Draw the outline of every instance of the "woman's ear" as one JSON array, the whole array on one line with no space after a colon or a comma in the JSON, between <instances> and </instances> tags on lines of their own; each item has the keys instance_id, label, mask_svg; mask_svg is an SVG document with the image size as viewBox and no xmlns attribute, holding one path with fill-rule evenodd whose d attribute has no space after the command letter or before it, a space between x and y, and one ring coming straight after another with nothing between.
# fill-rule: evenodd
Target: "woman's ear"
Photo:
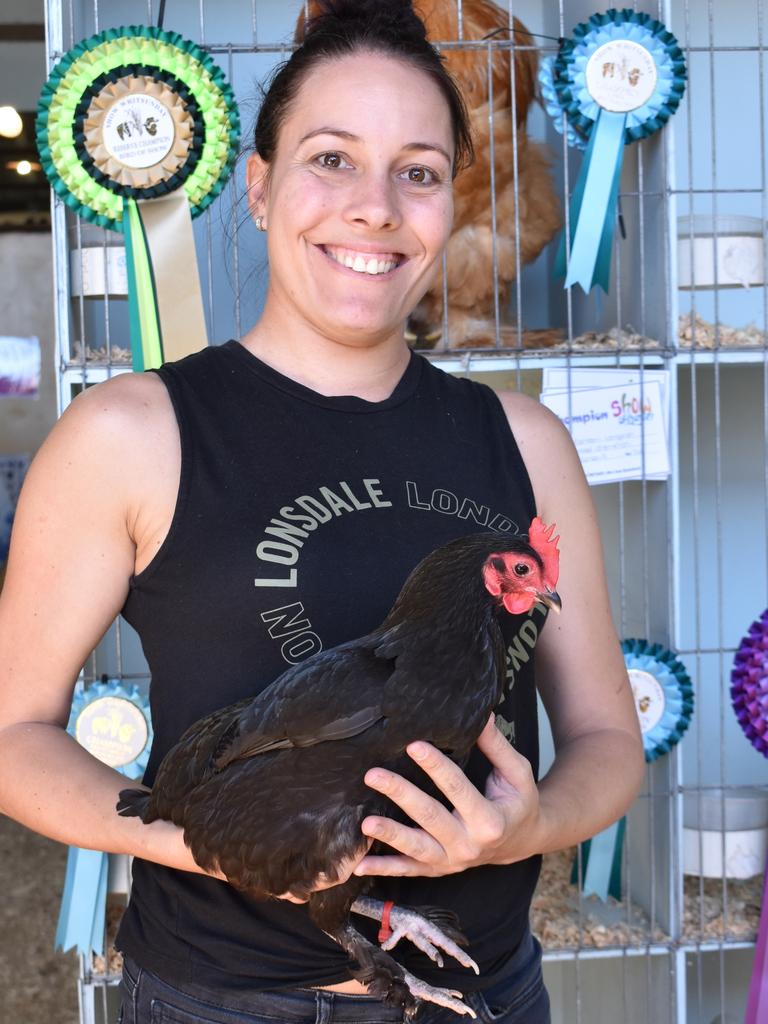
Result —
<instances>
[{"instance_id":1,"label":"woman's ear","mask_svg":"<svg viewBox=\"0 0 768 1024\"><path fill-rule=\"evenodd\" d=\"M246 181L249 211L254 219L259 216L264 217L266 210L266 203L269 165L257 153L253 153L248 158L246 165Z\"/></svg>"}]
</instances>

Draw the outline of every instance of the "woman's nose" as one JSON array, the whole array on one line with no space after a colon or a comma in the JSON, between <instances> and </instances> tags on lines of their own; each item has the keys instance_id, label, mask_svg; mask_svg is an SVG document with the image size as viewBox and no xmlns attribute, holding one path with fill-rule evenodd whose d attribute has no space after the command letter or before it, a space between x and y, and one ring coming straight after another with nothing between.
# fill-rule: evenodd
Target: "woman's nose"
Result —
<instances>
[{"instance_id":1,"label":"woman's nose","mask_svg":"<svg viewBox=\"0 0 768 1024\"><path fill-rule=\"evenodd\" d=\"M350 223L355 223L373 230L384 230L396 228L402 222L396 185L388 175L363 175L355 184L346 206L345 217Z\"/></svg>"}]
</instances>

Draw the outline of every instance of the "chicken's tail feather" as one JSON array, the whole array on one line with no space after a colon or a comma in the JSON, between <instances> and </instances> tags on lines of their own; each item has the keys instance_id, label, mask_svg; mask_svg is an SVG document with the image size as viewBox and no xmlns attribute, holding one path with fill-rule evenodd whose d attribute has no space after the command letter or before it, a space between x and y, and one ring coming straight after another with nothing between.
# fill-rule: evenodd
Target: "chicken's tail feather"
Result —
<instances>
[{"instance_id":1,"label":"chicken's tail feather","mask_svg":"<svg viewBox=\"0 0 768 1024\"><path fill-rule=\"evenodd\" d=\"M119 792L119 796L117 807L118 814L122 816L137 816L144 820L149 807L150 795L150 791L139 789L124 789Z\"/></svg>"}]
</instances>

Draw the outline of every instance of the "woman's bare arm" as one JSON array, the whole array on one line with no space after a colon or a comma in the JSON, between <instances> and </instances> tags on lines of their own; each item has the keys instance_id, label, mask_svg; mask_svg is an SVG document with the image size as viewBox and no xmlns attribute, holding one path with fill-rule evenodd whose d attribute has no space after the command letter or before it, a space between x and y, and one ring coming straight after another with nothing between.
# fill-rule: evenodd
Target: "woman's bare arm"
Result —
<instances>
[{"instance_id":1,"label":"woman's bare arm","mask_svg":"<svg viewBox=\"0 0 768 1024\"><path fill-rule=\"evenodd\" d=\"M568 845L594 833L622 814L638 791L644 775L644 761L636 710L610 608L601 541L594 504L576 451L565 428L551 412L533 400L518 394L501 396L531 479L538 511L545 523L555 522L560 536L560 576L557 587L563 602L562 615L551 615L536 648L537 684L550 720L556 751L555 763L538 786L543 822L550 824L541 844L541 853Z\"/></svg>"},{"instance_id":2,"label":"woman's bare arm","mask_svg":"<svg viewBox=\"0 0 768 1024\"><path fill-rule=\"evenodd\" d=\"M17 509L6 579L0 599L0 811L56 840L91 848L136 855L171 866L198 871L178 829L164 821L145 826L138 818L121 818L114 812L118 793L127 780L92 757L65 733L74 684L83 663L123 606L138 557L146 563L163 538L174 503L178 477L178 433L164 386L154 375L126 375L87 391L76 399L48 438L30 468Z\"/></svg>"}]
</instances>

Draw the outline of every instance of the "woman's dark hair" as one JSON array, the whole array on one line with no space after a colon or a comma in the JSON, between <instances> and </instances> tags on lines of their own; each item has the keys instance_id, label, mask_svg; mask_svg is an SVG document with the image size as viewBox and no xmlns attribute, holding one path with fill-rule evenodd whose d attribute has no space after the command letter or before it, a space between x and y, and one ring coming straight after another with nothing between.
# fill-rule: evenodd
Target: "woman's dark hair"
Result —
<instances>
[{"instance_id":1,"label":"woman's dark hair","mask_svg":"<svg viewBox=\"0 0 768 1024\"><path fill-rule=\"evenodd\" d=\"M474 155L468 114L461 91L443 64L443 59L427 39L425 26L413 9L411 0L310 0L308 22L301 17L296 30L296 42L300 44L289 59L277 67L267 86L255 128L255 149L265 162L271 163L276 151L279 132L290 107L307 75L318 65L364 51L381 53L400 60L428 75L437 86L448 104L455 140L454 174L471 163Z\"/></svg>"}]
</instances>

